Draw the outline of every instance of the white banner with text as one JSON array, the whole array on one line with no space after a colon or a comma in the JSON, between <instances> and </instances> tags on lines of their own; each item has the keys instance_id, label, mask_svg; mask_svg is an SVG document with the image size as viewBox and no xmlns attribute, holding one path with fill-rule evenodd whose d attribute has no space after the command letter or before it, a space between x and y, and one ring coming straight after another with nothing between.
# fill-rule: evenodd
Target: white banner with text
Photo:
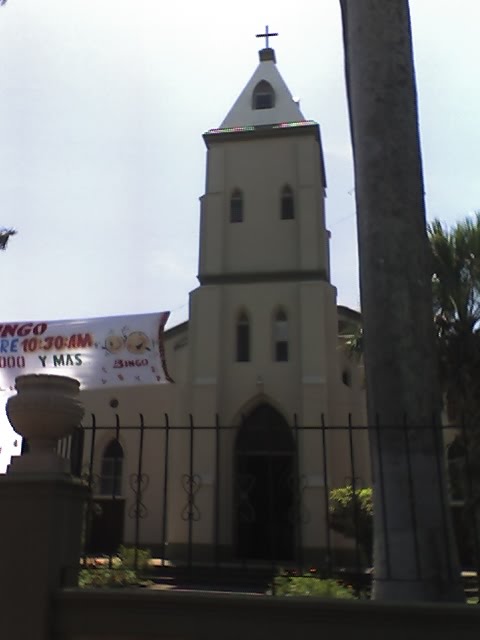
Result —
<instances>
[{"instance_id":1,"label":"white banner with text","mask_svg":"<svg viewBox=\"0 0 480 640\"><path fill-rule=\"evenodd\" d=\"M95 389L105 387L157 384L171 381L167 371L164 352L163 337L164 327L170 312L60 321L0 323L0 391L14 392L16 376L28 374L52 374L70 376L79 380L82 388Z\"/></svg>"}]
</instances>

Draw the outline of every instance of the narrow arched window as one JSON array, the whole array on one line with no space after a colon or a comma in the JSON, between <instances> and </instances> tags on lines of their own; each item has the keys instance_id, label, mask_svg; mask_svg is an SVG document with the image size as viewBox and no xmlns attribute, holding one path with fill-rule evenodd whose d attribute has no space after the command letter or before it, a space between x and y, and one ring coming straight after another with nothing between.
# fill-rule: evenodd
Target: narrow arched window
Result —
<instances>
[{"instance_id":1,"label":"narrow arched window","mask_svg":"<svg viewBox=\"0 0 480 640\"><path fill-rule=\"evenodd\" d=\"M281 219L283 220L294 219L295 215L294 206L294 201L293 190L287 185L281 190Z\"/></svg>"},{"instance_id":2,"label":"narrow arched window","mask_svg":"<svg viewBox=\"0 0 480 640\"><path fill-rule=\"evenodd\" d=\"M234 223L243 222L243 197L242 193L239 189L235 189L232 193L230 201L230 222Z\"/></svg>"},{"instance_id":3,"label":"narrow arched window","mask_svg":"<svg viewBox=\"0 0 480 640\"><path fill-rule=\"evenodd\" d=\"M122 492L122 483L123 461L124 456L123 449L118 440L114 439L107 444L103 453L101 464L100 483L100 494L108 496L119 496Z\"/></svg>"},{"instance_id":4,"label":"narrow arched window","mask_svg":"<svg viewBox=\"0 0 480 640\"><path fill-rule=\"evenodd\" d=\"M274 320L273 334L274 340L274 359L278 362L287 362L289 358L288 347L288 319L284 310L279 310L276 314Z\"/></svg>"},{"instance_id":5,"label":"narrow arched window","mask_svg":"<svg viewBox=\"0 0 480 640\"><path fill-rule=\"evenodd\" d=\"M248 317L245 312L241 312L237 318L236 331L236 360L239 362L246 362L250 361L250 325Z\"/></svg>"},{"instance_id":6,"label":"narrow arched window","mask_svg":"<svg viewBox=\"0 0 480 640\"><path fill-rule=\"evenodd\" d=\"M263 109L272 109L275 105L275 94L273 89L271 85L266 81L262 79L255 87L253 92L252 101L252 108L256 110Z\"/></svg>"},{"instance_id":7,"label":"narrow arched window","mask_svg":"<svg viewBox=\"0 0 480 640\"><path fill-rule=\"evenodd\" d=\"M466 496L466 491L468 488L466 485L466 471L468 471L466 464L468 462L464 439L457 435L454 440L449 444L447 451L447 465L450 497L452 501L464 501Z\"/></svg>"}]
</instances>

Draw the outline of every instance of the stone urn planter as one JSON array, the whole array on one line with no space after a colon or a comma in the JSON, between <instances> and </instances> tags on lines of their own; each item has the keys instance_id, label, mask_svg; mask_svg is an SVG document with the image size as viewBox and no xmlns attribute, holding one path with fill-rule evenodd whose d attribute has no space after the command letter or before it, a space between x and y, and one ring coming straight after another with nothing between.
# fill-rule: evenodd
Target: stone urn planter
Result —
<instances>
[{"instance_id":1,"label":"stone urn planter","mask_svg":"<svg viewBox=\"0 0 480 640\"><path fill-rule=\"evenodd\" d=\"M80 383L75 379L63 376L30 374L16 377L16 395L9 398L6 407L7 416L14 430L22 436L28 439L29 452L20 457L14 458L9 468L9 473L23 472L36 473L40 472L53 473L68 473L68 462L56 453L57 441L72 433L82 420L84 413L83 405L78 398Z\"/></svg>"}]
</instances>

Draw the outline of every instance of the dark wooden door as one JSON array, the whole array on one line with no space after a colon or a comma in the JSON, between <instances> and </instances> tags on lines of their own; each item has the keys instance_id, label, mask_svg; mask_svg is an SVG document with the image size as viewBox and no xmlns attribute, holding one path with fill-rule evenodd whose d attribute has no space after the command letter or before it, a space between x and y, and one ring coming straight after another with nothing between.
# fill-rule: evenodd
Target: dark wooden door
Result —
<instances>
[{"instance_id":1,"label":"dark wooden door","mask_svg":"<svg viewBox=\"0 0 480 640\"><path fill-rule=\"evenodd\" d=\"M281 454L275 455L247 455L238 456L237 491L237 548L239 557L249 559L286 561L294 559L293 495L293 456Z\"/></svg>"},{"instance_id":2,"label":"dark wooden door","mask_svg":"<svg viewBox=\"0 0 480 640\"><path fill-rule=\"evenodd\" d=\"M116 552L123 541L124 523L125 501L119 498L114 500L110 499L99 499L94 501L90 520L89 533L87 543L87 553L92 554L112 554Z\"/></svg>"}]
</instances>

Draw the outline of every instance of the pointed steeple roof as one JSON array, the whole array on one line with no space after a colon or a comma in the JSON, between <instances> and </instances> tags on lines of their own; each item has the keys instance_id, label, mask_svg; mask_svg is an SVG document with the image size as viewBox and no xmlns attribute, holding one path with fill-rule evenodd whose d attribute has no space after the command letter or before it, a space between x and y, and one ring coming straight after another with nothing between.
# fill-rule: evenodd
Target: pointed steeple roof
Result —
<instances>
[{"instance_id":1,"label":"pointed steeple roof","mask_svg":"<svg viewBox=\"0 0 480 640\"><path fill-rule=\"evenodd\" d=\"M270 47L259 51L260 62L257 68L231 109L218 129L234 128L238 127L265 126L291 122L301 122L306 121L298 105L294 100L285 82L277 69L274 51ZM255 100L255 89L260 93L264 87L273 89L272 107L258 106Z\"/></svg>"}]
</instances>

